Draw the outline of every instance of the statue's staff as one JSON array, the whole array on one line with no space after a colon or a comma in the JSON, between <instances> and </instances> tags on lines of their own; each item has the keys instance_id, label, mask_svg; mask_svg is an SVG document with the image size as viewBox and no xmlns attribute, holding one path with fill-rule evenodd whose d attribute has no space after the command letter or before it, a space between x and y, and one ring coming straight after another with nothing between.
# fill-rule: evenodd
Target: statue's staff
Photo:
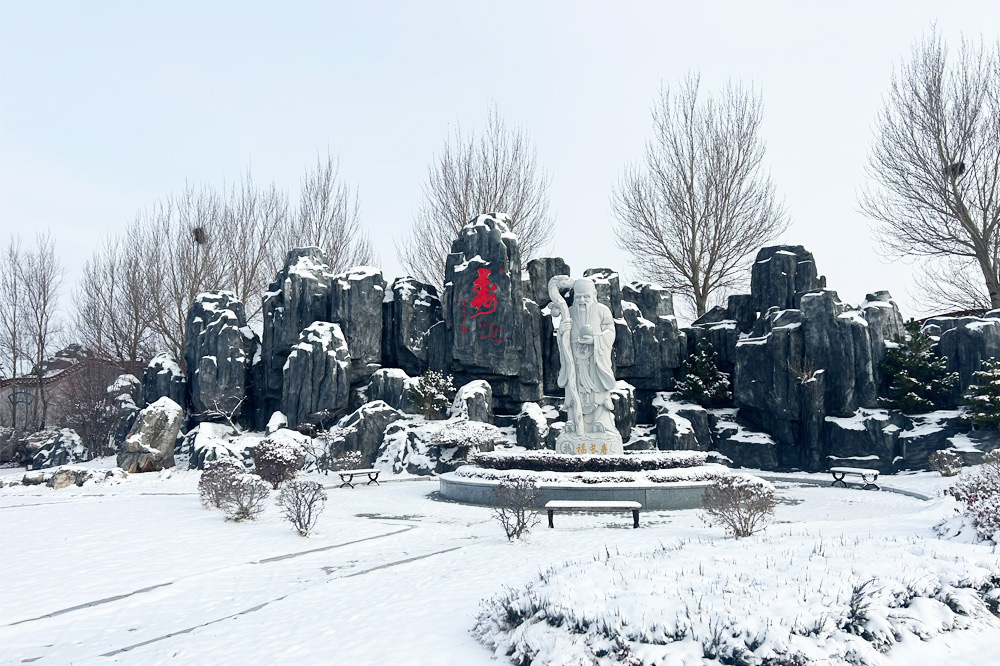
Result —
<instances>
[{"instance_id":1,"label":"statue's staff","mask_svg":"<svg viewBox=\"0 0 1000 666\"><path fill-rule=\"evenodd\" d=\"M560 292L560 288L573 287L574 281L568 276L561 275L550 278L548 285L548 291L551 301L558 306L560 313L560 325L557 331L561 365L560 375L565 374L565 383L559 382L565 388L565 402L569 420L576 434L583 434L582 412L577 388L575 363L572 356L571 333L568 326L563 326L562 322L571 322L569 307Z\"/></svg>"}]
</instances>

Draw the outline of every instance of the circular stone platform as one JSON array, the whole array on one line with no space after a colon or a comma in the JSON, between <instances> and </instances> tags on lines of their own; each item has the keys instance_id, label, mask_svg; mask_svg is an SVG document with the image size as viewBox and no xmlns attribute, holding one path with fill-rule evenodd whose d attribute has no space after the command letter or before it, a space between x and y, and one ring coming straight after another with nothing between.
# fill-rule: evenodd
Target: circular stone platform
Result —
<instances>
[{"instance_id":1,"label":"circular stone platform","mask_svg":"<svg viewBox=\"0 0 1000 666\"><path fill-rule=\"evenodd\" d=\"M703 491L712 481L683 481L664 483L608 483L592 484L539 482L540 495L536 508L541 508L549 500L594 501L639 501L645 510L676 510L701 508ZM453 472L439 476L441 496L451 500L475 505L494 506L494 490L500 481L456 476Z\"/></svg>"}]
</instances>

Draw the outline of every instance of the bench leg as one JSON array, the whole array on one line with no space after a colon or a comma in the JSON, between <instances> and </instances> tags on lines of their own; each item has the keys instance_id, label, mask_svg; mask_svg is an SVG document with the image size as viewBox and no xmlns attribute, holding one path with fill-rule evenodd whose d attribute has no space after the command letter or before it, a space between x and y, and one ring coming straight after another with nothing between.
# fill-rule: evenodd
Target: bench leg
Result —
<instances>
[{"instance_id":1,"label":"bench leg","mask_svg":"<svg viewBox=\"0 0 1000 666\"><path fill-rule=\"evenodd\" d=\"M638 529L639 525L639 510L633 510L633 519L634 523L633 527L634 529Z\"/></svg>"},{"instance_id":2,"label":"bench leg","mask_svg":"<svg viewBox=\"0 0 1000 666\"><path fill-rule=\"evenodd\" d=\"M341 476L343 483L338 488L350 487L352 490L354 487L353 482L353 475L350 475L346 480Z\"/></svg>"},{"instance_id":3,"label":"bench leg","mask_svg":"<svg viewBox=\"0 0 1000 666\"><path fill-rule=\"evenodd\" d=\"M830 485L835 488L839 482L843 488L847 488L848 487L844 479L845 474L843 473L837 474L839 473L833 473L834 479L833 483Z\"/></svg>"},{"instance_id":4,"label":"bench leg","mask_svg":"<svg viewBox=\"0 0 1000 666\"><path fill-rule=\"evenodd\" d=\"M554 511L552 510L548 510L548 527L550 528L554 528L553 519L553 515Z\"/></svg>"},{"instance_id":5,"label":"bench leg","mask_svg":"<svg viewBox=\"0 0 1000 666\"><path fill-rule=\"evenodd\" d=\"M377 479L378 474L377 473L373 475L371 474L367 475L369 476L369 482L365 485L370 485L373 483L376 485L380 485Z\"/></svg>"},{"instance_id":6,"label":"bench leg","mask_svg":"<svg viewBox=\"0 0 1000 666\"><path fill-rule=\"evenodd\" d=\"M880 487L873 482L877 480L877 476L871 481L869 481L866 475L862 475L862 480L864 483L862 489L867 490L875 490L880 491Z\"/></svg>"}]
</instances>

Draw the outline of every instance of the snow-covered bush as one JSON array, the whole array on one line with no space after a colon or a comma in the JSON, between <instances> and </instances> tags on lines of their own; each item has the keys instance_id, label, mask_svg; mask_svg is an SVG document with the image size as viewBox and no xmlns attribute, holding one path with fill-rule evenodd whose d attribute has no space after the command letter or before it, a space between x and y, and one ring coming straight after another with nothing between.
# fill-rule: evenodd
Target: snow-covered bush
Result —
<instances>
[{"instance_id":1,"label":"snow-covered bush","mask_svg":"<svg viewBox=\"0 0 1000 666\"><path fill-rule=\"evenodd\" d=\"M770 483L756 477L734 474L717 480L705 490L703 497L703 505L708 517L708 522L718 522L725 526L728 532L737 538L748 537L762 530L773 516L776 504L775 489Z\"/></svg>"},{"instance_id":2,"label":"snow-covered bush","mask_svg":"<svg viewBox=\"0 0 1000 666\"><path fill-rule=\"evenodd\" d=\"M270 494L267 484L260 478L252 474L245 473L232 477L227 485L228 490L223 500L222 507L229 520L239 521L246 520L255 520L265 509L266 501Z\"/></svg>"},{"instance_id":3,"label":"snow-covered bush","mask_svg":"<svg viewBox=\"0 0 1000 666\"><path fill-rule=\"evenodd\" d=\"M501 451L476 454L471 462L485 468L503 470L519 469L524 470L558 472L611 472L657 470L700 466L708 462L722 462L724 458L713 453L686 451L677 451L615 455L581 455L559 454L548 451L537 451L512 453Z\"/></svg>"},{"instance_id":4,"label":"snow-covered bush","mask_svg":"<svg viewBox=\"0 0 1000 666\"><path fill-rule=\"evenodd\" d=\"M226 498L231 491L230 487L234 479L246 473L246 468L242 463L233 458L223 458L207 465L199 480L198 491L202 504L207 508L222 508Z\"/></svg>"},{"instance_id":5,"label":"snow-covered bush","mask_svg":"<svg viewBox=\"0 0 1000 666\"><path fill-rule=\"evenodd\" d=\"M986 455L980 468L976 471L963 475L949 491L963 506L963 517L974 527L978 539L1000 544L1000 449L991 452Z\"/></svg>"},{"instance_id":6,"label":"snow-covered bush","mask_svg":"<svg viewBox=\"0 0 1000 666\"><path fill-rule=\"evenodd\" d=\"M967 411L962 418L980 428L1000 428L1000 360L990 357L982 362L981 369L973 373L972 380L965 396L968 407Z\"/></svg>"},{"instance_id":7,"label":"snow-covered bush","mask_svg":"<svg viewBox=\"0 0 1000 666\"><path fill-rule=\"evenodd\" d=\"M497 485L494 491L496 504L492 514L501 525L509 542L527 535L530 530L540 521L540 514L533 509L540 493L537 485L531 478L511 478L503 481Z\"/></svg>"},{"instance_id":8,"label":"snow-covered bush","mask_svg":"<svg viewBox=\"0 0 1000 666\"><path fill-rule=\"evenodd\" d=\"M559 472L516 469L491 469L468 465L461 466L454 471L457 477L495 481L502 481L518 478L530 479L540 484L548 483L593 485L609 483L613 484L630 483L687 483L705 481L712 481L732 473L727 467L714 464L709 464L701 466L649 471L577 472Z\"/></svg>"},{"instance_id":9,"label":"snow-covered bush","mask_svg":"<svg viewBox=\"0 0 1000 666\"><path fill-rule=\"evenodd\" d=\"M431 419L439 418L444 410L452 404L452 398L456 392L453 383L453 377L433 370L428 370L414 382L410 390L416 410L426 418Z\"/></svg>"},{"instance_id":10,"label":"snow-covered bush","mask_svg":"<svg viewBox=\"0 0 1000 666\"><path fill-rule=\"evenodd\" d=\"M283 481L293 478L302 463L306 452L295 442L289 439L279 438L273 435L260 441L253 453L253 458L257 475L277 489Z\"/></svg>"},{"instance_id":11,"label":"snow-covered bush","mask_svg":"<svg viewBox=\"0 0 1000 666\"><path fill-rule=\"evenodd\" d=\"M939 472L942 476L950 477L959 474L962 468L962 462L961 458L955 451L945 449L932 452L928 458L930 468L935 471Z\"/></svg>"},{"instance_id":12,"label":"snow-covered bush","mask_svg":"<svg viewBox=\"0 0 1000 666\"><path fill-rule=\"evenodd\" d=\"M718 407L730 404L732 399L731 383L728 375L717 368L717 354L708 340L700 340L697 345L696 352L682 362L682 379L676 383L676 395L681 399L694 402L704 407Z\"/></svg>"},{"instance_id":13,"label":"snow-covered bush","mask_svg":"<svg viewBox=\"0 0 1000 666\"><path fill-rule=\"evenodd\" d=\"M801 533L764 536L722 549L714 539L679 539L649 552L609 549L595 556L554 565L520 588L510 589L483 603L473 633L504 664L594 664L602 666L713 663L752 666L804 666L808 664L872 665L904 662L890 655L897 644L918 644L949 632L995 632L999 622L993 614L1000 596L1000 575L994 554L982 548L941 544L921 537L894 538L875 535L850 537L806 538Z\"/></svg>"},{"instance_id":14,"label":"snow-covered bush","mask_svg":"<svg viewBox=\"0 0 1000 666\"><path fill-rule=\"evenodd\" d=\"M278 497L278 503L283 510L283 515L295 528L301 536L307 536L311 532L324 508L327 496L321 484L317 482L307 481L290 481L282 487Z\"/></svg>"}]
</instances>

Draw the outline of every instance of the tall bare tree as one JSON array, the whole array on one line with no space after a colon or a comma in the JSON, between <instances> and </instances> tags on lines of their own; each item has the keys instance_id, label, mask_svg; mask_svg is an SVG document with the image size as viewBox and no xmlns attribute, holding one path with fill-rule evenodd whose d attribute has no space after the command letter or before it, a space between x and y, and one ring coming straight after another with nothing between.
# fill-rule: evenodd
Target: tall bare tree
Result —
<instances>
[{"instance_id":1,"label":"tall bare tree","mask_svg":"<svg viewBox=\"0 0 1000 666\"><path fill-rule=\"evenodd\" d=\"M55 243L50 233L38 233L35 248L26 252L20 273L24 289L26 312L26 330L36 384L36 393L40 404L39 425L44 426L46 422L49 396L44 382L46 366L44 362L51 352L61 329L58 317L58 298L63 276L63 269L55 253Z\"/></svg>"},{"instance_id":2,"label":"tall bare tree","mask_svg":"<svg viewBox=\"0 0 1000 666\"><path fill-rule=\"evenodd\" d=\"M288 250L296 246L318 244L329 252L336 271L373 260L371 245L361 226L356 194L338 178L336 159L330 156L304 177L299 210L290 211L287 194L272 184L259 186L248 171L229 191L206 186L189 185L178 195L172 195L139 213L120 238L111 238L86 267L78 295L77 313L80 338L91 348L109 358L122 361L145 360L153 351L168 350L183 365L183 349L189 307L200 292L216 289L229 289L244 303L248 319L254 320L262 310L259 296L282 265Z\"/></svg>"},{"instance_id":3,"label":"tall bare tree","mask_svg":"<svg viewBox=\"0 0 1000 666\"><path fill-rule=\"evenodd\" d=\"M147 278L147 267L141 244L134 235L108 238L85 265L74 296L75 310L74 334L79 342L97 356L115 361L123 368L133 369L153 356L156 349L156 338L150 323L154 316Z\"/></svg>"},{"instance_id":4,"label":"tall bare tree","mask_svg":"<svg viewBox=\"0 0 1000 666\"><path fill-rule=\"evenodd\" d=\"M302 179L298 209L286 228L285 249L303 246L318 246L326 251L334 271L339 272L355 266L372 264L376 258L371 241L361 224L359 203L356 191L340 178L338 161L329 151L325 160L318 157L314 170L307 170Z\"/></svg>"},{"instance_id":5,"label":"tall bare tree","mask_svg":"<svg viewBox=\"0 0 1000 666\"><path fill-rule=\"evenodd\" d=\"M980 275L977 280L993 308L1000 308L1000 43L991 47L962 40L957 54L951 54L941 34L935 30L915 42L910 59L901 63L894 73L884 105L877 118L875 140L869 156L868 175L873 184L861 195L862 210L874 220L883 251L890 256L916 256L933 257L974 267ZM925 304L953 308L955 301L932 291ZM943 285L947 294L976 294L965 285ZM974 298L958 304L970 308L976 304ZM968 274L954 277L961 283L967 281Z\"/></svg>"},{"instance_id":6,"label":"tall bare tree","mask_svg":"<svg viewBox=\"0 0 1000 666\"><path fill-rule=\"evenodd\" d=\"M5 379L15 379L19 377L28 358L27 323L26 297L21 273L24 262L20 239L12 236L0 256L0 367L0 375ZM9 404L11 425L17 428L18 404L17 399L12 399Z\"/></svg>"},{"instance_id":7,"label":"tall bare tree","mask_svg":"<svg viewBox=\"0 0 1000 666\"><path fill-rule=\"evenodd\" d=\"M409 239L402 245L397 245L397 254L402 265L413 277L440 286L443 279L446 256L459 231L472 218L482 213L503 212L509 215L513 232L517 234L523 262L533 257L548 244L551 238L553 221L548 211L548 190L550 179L544 170L537 168L536 152L524 130L507 126L497 105L490 107L485 133L478 137L473 133L466 138L459 129L446 140L442 153L429 165L422 203L413 223Z\"/></svg>"},{"instance_id":8,"label":"tall bare tree","mask_svg":"<svg viewBox=\"0 0 1000 666\"><path fill-rule=\"evenodd\" d=\"M645 278L657 281L689 299L697 316L704 315L713 296L733 288L745 276L751 254L763 244L779 235L789 224L783 205L776 200L772 180L763 165L766 146L760 134L762 103L759 93L730 82L718 97L701 94L699 76L690 74L675 93L663 85L659 99L652 109L654 136L647 143L643 165L627 167L612 196L612 207L618 221L615 229L619 244L632 258L632 263Z\"/></svg>"},{"instance_id":9,"label":"tall bare tree","mask_svg":"<svg viewBox=\"0 0 1000 666\"><path fill-rule=\"evenodd\" d=\"M161 340L161 344L181 362L189 307L198 293L207 290L227 287L223 281L223 245L227 242L221 233L225 202L219 193L207 187L198 188L188 187L181 196L172 197L139 214L126 232L132 238L128 241L138 243L146 260L146 275L153 316L150 325Z\"/></svg>"}]
</instances>

